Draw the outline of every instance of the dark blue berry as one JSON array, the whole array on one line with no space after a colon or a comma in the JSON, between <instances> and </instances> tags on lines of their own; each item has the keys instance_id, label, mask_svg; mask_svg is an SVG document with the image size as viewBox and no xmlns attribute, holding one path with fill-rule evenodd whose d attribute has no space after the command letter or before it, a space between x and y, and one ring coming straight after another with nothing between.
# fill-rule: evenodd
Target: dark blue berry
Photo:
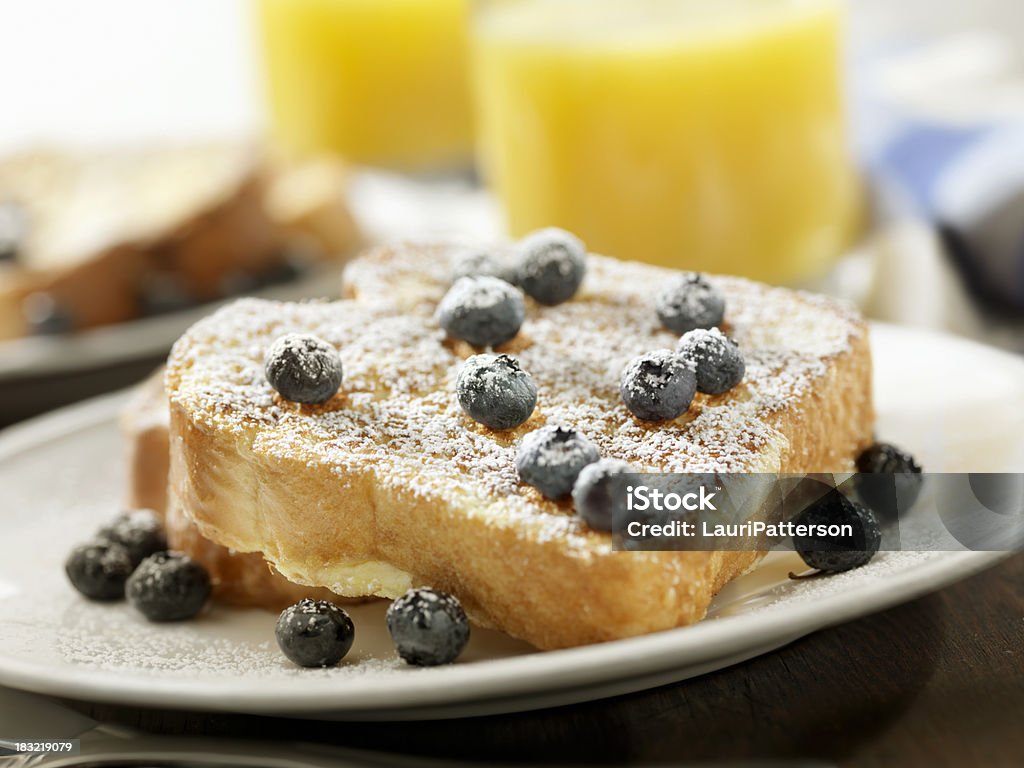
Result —
<instances>
[{"instance_id":1,"label":"dark blue berry","mask_svg":"<svg viewBox=\"0 0 1024 768\"><path fill-rule=\"evenodd\" d=\"M718 328L692 330L683 335L677 346L677 353L691 364L695 374L697 390L703 393L714 395L721 394L728 391L739 384L745 373L745 360L737 344L726 336Z\"/></svg>"},{"instance_id":2,"label":"dark blue berry","mask_svg":"<svg viewBox=\"0 0 1024 768\"><path fill-rule=\"evenodd\" d=\"M427 588L414 588L392 603L386 614L386 621L389 633L401 658L410 664L417 666L435 666L451 663L460 655L469 640L470 628L467 616L457 598L449 594Z\"/></svg>"},{"instance_id":3,"label":"dark blue berry","mask_svg":"<svg viewBox=\"0 0 1024 768\"><path fill-rule=\"evenodd\" d=\"M533 412L537 401L537 390L531 376L521 368L517 360L509 355L480 354L468 358L459 373L456 385L457 398L460 405L471 418L495 430L511 429L525 422Z\"/></svg>"},{"instance_id":4,"label":"dark blue berry","mask_svg":"<svg viewBox=\"0 0 1024 768\"><path fill-rule=\"evenodd\" d=\"M696 392L696 378L686 361L669 350L659 350L634 358L624 369L620 378L620 394L627 408L639 419L650 421L658 421L674 419L687 411Z\"/></svg>"},{"instance_id":5,"label":"dark blue berry","mask_svg":"<svg viewBox=\"0 0 1024 768\"><path fill-rule=\"evenodd\" d=\"M486 276L458 278L437 306L437 321L448 335L477 347L490 347L497 346L511 339L518 333L525 315L525 306L522 295L517 288L498 278Z\"/></svg>"},{"instance_id":6,"label":"dark blue berry","mask_svg":"<svg viewBox=\"0 0 1024 768\"><path fill-rule=\"evenodd\" d=\"M17 260L27 235L28 223L28 216L23 206L14 202L0 202L0 262Z\"/></svg>"},{"instance_id":7,"label":"dark blue berry","mask_svg":"<svg viewBox=\"0 0 1024 768\"><path fill-rule=\"evenodd\" d=\"M553 227L537 231L527 236L518 243L517 252L519 260L518 281L524 292L539 303L550 306L562 303L572 298L577 292L583 280L586 269L586 250L584 244L571 233Z\"/></svg>"},{"instance_id":8,"label":"dark blue berry","mask_svg":"<svg viewBox=\"0 0 1024 768\"><path fill-rule=\"evenodd\" d=\"M655 304L658 317L664 326L680 334L699 328L710 328L720 325L724 316L725 303L723 295L702 275L694 272L688 272L671 282L658 296Z\"/></svg>"},{"instance_id":9,"label":"dark blue berry","mask_svg":"<svg viewBox=\"0 0 1024 768\"><path fill-rule=\"evenodd\" d=\"M148 619L155 622L165 622L185 620L194 617L203 607L211 594L211 582L208 573L201 565L185 555L173 552L161 552L149 556L138 566L129 578L126 585L126 594L130 603Z\"/></svg>"},{"instance_id":10,"label":"dark blue berry","mask_svg":"<svg viewBox=\"0 0 1024 768\"><path fill-rule=\"evenodd\" d=\"M125 585L134 568L132 560L125 548L115 542L98 540L84 544L72 550L65 563L65 572L73 586L82 594L90 599L106 601L123 599L125 595Z\"/></svg>"},{"instance_id":11,"label":"dark blue berry","mask_svg":"<svg viewBox=\"0 0 1024 768\"><path fill-rule=\"evenodd\" d=\"M167 543L161 521L153 511L143 509L123 513L109 525L101 528L97 534L97 539L113 542L125 547L135 567L148 556L167 549Z\"/></svg>"},{"instance_id":12,"label":"dark blue berry","mask_svg":"<svg viewBox=\"0 0 1024 768\"><path fill-rule=\"evenodd\" d=\"M355 631L353 623L346 611L331 602L306 598L284 610L280 615L276 625L275 634L278 645L286 657L301 667L327 667L337 665L347 654L354 643Z\"/></svg>"},{"instance_id":13,"label":"dark blue berry","mask_svg":"<svg viewBox=\"0 0 1024 768\"><path fill-rule=\"evenodd\" d=\"M599 448L584 435L575 429L558 426L544 426L525 435L520 442L516 459L516 469L521 480L539 490L548 499L560 499L569 495L580 472L585 466L601 459Z\"/></svg>"},{"instance_id":14,"label":"dark blue berry","mask_svg":"<svg viewBox=\"0 0 1024 768\"><path fill-rule=\"evenodd\" d=\"M826 572L841 572L861 567L870 561L881 545L881 529L877 519L870 509L848 498L834 488L800 513L793 521L795 525L824 527L850 525L852 532L851 536L834 535L820 528L807 534L793 537L794 547L808 566Z\"/></svg>"},{"instance_id":15,"label":"dark blue berry","mask_svg":"<svg viewBox=\"0 0 1024 768\"><path fill-rule=\"evenodd\" d=\"M468 250L460 254L454 261L453 274L453 282L463 277L476 277L485 276L497 278L513 285L517 283L516 269L508 255L492 250Z\"/></svg>"},{"instance_id":16,"label":"dark blue berry","mask_svg":"<svg viewBox=\"0 0 1024 768\"><path fill-rule=\"evenodd\" d=\"M615 459L602 459L584 467L580 472L575 482L572 492L576 513L594 530L609 532L625 521L628 513L627 502L627 489L636 470L627 462Z\"/></svg>"},{"instance_id":17,"label":"dark blue berry","mask_svg":"<svg viewBox=\"0 0 1024 768\"><path fill-rule=\"evenodd\" d=\"M309 274L312 270L312 266L309 260L304 258L299 253L285 252L271 265L263 270L258 276L259 286L264 287L273 286L291 283Z\"/></svg>"},{"instance_id":18,"label":"dark blue berry","mask_svg":"<svg viewBox=\"0 0 1024 768\"><path fill-rule=\"evenodd\" d=\"M261 287L261 276L248 270L234 269L223 273L218 280L218 290L220 295L225 297L238 296L252 293Z\"/></svg>"},{"instance_id":19,"label":"dark blue berry","mask_svg":"<svg viewBox=\"0 0 1024 768\"><path fill-rule=\"evenodd\" d=\"M30 294L23 299L22 310L28 331L31 335L45 336L66 334L74 330L75 324L71 312L49 293L40 292Z\"/></svg>"},{"instance_id":20,"label":"dark blue berry","mask_svg":"<svg viewBox=\"0 0 1024 768\"><path fill-rule=\"evenodd\" d=\"M280 337L270 346L265 359L265 375L270 385L288 401L306 404L315 404L327 402L335 395L341 384L343 376L342 362L335 347L315 335L291 333Z\"/></svg>"},{"instance_id":21,"label":"dark blue berry","mask_svg":"<svg viewBox=\"0 0 1024 768\"><path fill-rule=\"evenodd\" d=\"M885 443L876 443L859 455L856 463L858 474L855 478L854 487L860 500L885 519L895 519L901 510L906 512L913 506L920 494L924 481L921 467L910 454L891 444ZM876 477L879 475L891 475L891 477Z\"/></svg>"},{"instance_id":22,"label":"dark blue berry","mask_svg":"<svg viewBox=\"0 0 1024 768\"><path fill-rule=\"evenodd\" d=\"M155 274L147 276L143 279L139 289L139 301L141 314L148 316L157 315L180 311L196 306L200 301L189 288L182 276L171 274Z\"/></svg>"}]
</instances>

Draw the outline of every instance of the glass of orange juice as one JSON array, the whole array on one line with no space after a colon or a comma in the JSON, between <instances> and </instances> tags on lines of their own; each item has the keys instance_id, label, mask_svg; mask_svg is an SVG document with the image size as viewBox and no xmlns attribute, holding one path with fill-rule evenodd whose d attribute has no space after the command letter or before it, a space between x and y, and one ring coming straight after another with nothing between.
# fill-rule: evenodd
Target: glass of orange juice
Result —
<instances>
[{"instance_id":1,"label":"glass of orange juice","mask_svg":"<svg viewBox=\"0 0 1024 768\"><path fill-rule=\"evenodd\" d=\"M481 167L501 199L512 235L549 225L562 226L582 236L592 251L676 267L741 274L773 282L799 282L820 275L851 241L858 222L858 184L847 143L841 68L842 0L479 0L471 32Z\"/></svg>"},{"instance_id":2,"label":"glass of orange juice","mask_svg":"<svg viewBox=\"0 0 1024 768\"><path fill-rule=\"evenodd\" d=\"M276 141L294 153L331 152L357 163L410 171L450 170L468 167L472 157L472 128L467 66L467 29L470 0L258 0L259 27L262 37L272 129Z\"/></svg>"}]
</instances>

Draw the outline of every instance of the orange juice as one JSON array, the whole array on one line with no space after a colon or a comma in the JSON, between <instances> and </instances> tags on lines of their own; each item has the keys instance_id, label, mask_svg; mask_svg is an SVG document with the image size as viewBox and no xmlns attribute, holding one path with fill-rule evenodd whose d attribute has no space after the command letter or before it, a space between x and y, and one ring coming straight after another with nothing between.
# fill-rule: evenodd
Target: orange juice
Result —
<instances>
[{"instance_id":1,"label":"orange juice","mask_svg":"<svg viewBox=\"0 0 1024 768\"><path fill-rule=\"evenodd\" d=\"M273 133L286 148L299 152L335 152L356 162L410 170L431 170L469 164L473 150L467 67L467 32L469 0L260 0L259 7Z\"/></svg>"},{"instance_id":2,"label":"orange juice","mask_svg":"<svg viewBox=\"0 0 1024 768\"><path fill-rule=\"evenodd\" d=\"M857 221L857 183L848 150L841 80L841 8L838 0L493 0L482 5L472 32L482 167L503 201L510 230L516 235L553 224L577 232L593 251L670 266L739 274L776 282L791 282L820 274L850 241Z\"/></svg>"}]
</instances>

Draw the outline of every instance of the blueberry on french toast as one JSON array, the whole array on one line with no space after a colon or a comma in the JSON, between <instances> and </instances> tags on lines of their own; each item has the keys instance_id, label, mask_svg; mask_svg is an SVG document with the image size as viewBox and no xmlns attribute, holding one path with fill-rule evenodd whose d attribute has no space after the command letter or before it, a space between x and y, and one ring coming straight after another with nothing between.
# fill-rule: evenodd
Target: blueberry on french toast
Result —
<instances>
[{"instance_id":1,"label":"blueberry on french toast","mask_svg":"<svg viewBox=\"0 0 1024 768\"><path fill-rule=\"evenodd\" d=\"M708 280L704 275L694 272L686 272L672 280L658 295L655 302L655 307L658 318L665 327L680 334L699 328L707 329L720 325L724 317L725 301L721 293Z\"/></svg>"},{"instance_id":2,"label":"blueberry on french toast","mask_svg":"<svg viewBox=\"0 0 1024 768\"><path fill-rule=\"evenodd\" d=\"M739 384L745 372L745 362L737 344L727 337L717 328L695 329L684 334L677 345L677 353L691 364L696 378L696 385L699 392L712 395L723 394Z\"/></svg>"},{"instance_id":3,"label":"blueberry on french toast","mask_svg":"<svg viewBox=\"0 0 1024 768\"><path fill-rule=\"evenodd\" d=\"M439 303L436 314L439 325L450 337L462 340L476 347L494 347L512 339L519 331L524 318L525 310L522 295L518 289L501 279L488 276L458 278Z\"/></svg>"},{"instance_id":4,"label":"blueberry on french toast","mask_svg":"<svg viewBox=\"0 0 1024 768\"><path fill-rule=\"evenodd\" d=\"M525 435L520 442L516 457L516 470L521 481L538 489L546 499L560 499L569 495L579 474L584 467L600 459L600 451L592 441L579 431L573 428L549 425L541 427Z\"/></svg>"},{"instance_id":5,"label":"blueberry on french toast","mask_svg":"<svg viewBox=\"0 0 1024 768\"><path fill-rule=\"evenodd\" d=\"M639 419L647 421L662 421L674 419L687 411L695 395L697 385L694 373L687 361L669 350L657 350L637 357L630 361L623 370L620 377L620 391L622 399L629 410Z\"/></svg>"},{"instance_id":6,"label":"blueberry on french toast","mask_svg":"<svg viewBox=\"0 0 1024 768\"><path fill-rule=\"evenodd\" d=\"M533 412L537 401L537 388L530 375L523 370L516 359L508 355L479 354L467 359L459 373L456 385L457 399L463 410L476 421L496 430L507 430L518 426L526 421Z\"/></svg>"},{"instance_id":7,"label":"blueberry on french toast","mask_svg":"<svg viewBox=\"0 0 1024 768\"><path fill-rule=\"evenodd\" d=\"M278 338L268 349L265 360L265 373L267 380L282 397L289 401L306 404L319 404L330 400L340 388L343 376L342 362L336 348L314 335L291 333Z\"/></svg>"},{"instance_id":8,"label":"blueberry on french toast","mask_svg":"<svg viewBox=\"0 0 1024 768\"><path fill-rule=\"evenodd\" d=\"M586 272L586 250L582 242L569 232L553 227L537 231L525 237L516 245L519 258L518 281L525 293L542 305L553 306L568 301L577 293Z\"/></svg>"}]
</instances>

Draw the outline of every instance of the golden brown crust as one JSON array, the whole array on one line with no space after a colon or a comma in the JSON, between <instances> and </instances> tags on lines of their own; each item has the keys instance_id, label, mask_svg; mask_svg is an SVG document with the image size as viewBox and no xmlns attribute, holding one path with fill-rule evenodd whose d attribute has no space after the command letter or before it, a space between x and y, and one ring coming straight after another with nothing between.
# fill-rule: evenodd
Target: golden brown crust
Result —
<instances>
[{"instance_id":1,"label":"golden brown crust","mask_svg":"<svg viewBox=\"0 0 1024 768\"><path fill-rule=\"evenodd\" d=\"M753 552L615 552L608 536L586 528L564 503L547 502L514 481L514 440L542 422L573 420L597 441L603 453L654 471L844 471L871 438L870 358L866 327L852 311L818 298L717 277L730 302L727 320L748 357L748 379L728 396L699 397L687 416L665 425L639 425L624 411L604 370L621 367L618 355L665 345L664 332L649 320L649 287L672 276L667 271L593 258L584 293L560 309L531 307L516 350L542 390L538 412L526 425L505 435L481 430L451 406L450 382L465 351L442 343L428 312L444 284L437 252L407 249L360 260L349 273L349 302L312 306L241 302L194 328L174 348L166 379L171 401L171 492L205 537L240 551L260 551L293 581L327 586L341 594L395 596L409 586L426 583L458 595L475 621L499 628L543 648L564 647L637 635L698 621L719 588L757 561ZM276 334L302 326L339 344L347 368L346 391L324 408L295 408L274 400L258 373L258 354ZM546 357L573 360L573 368L544 363Z\"/></svg>"}]
</instances>

